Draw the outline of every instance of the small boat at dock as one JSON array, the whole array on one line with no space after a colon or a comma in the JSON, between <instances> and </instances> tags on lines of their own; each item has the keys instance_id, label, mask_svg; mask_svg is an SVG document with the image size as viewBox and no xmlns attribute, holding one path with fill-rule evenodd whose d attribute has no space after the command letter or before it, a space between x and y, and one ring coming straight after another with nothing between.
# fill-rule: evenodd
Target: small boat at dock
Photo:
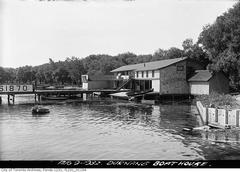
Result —
<instances>
[{"instance_id":1,"label":"small boat at dock","mask_svg":"<svg viewBox=\"0 0 240 172\"><path fill-rule=\"evenodd\" d=\"M32 113L37 114L43 114L50 113L50 110L47 108L46 108L39 106L34 106L32 109Z\"/></svg>"},{"instance_id":2,"label":"small boat at dock","mask_svg":"<svg viewBox=\"0 0 240 172\"><path fill-rule=\"evenodd\" d=\"M132 97L137 97L142 96L148 93L153 92L153 89L149 89L151 90L142 91L134 92L129 92L128 91L127 96Z\"/></svg>"},{"instance_id":3,"label":"small boat at dock","mask_svg":"<svg viewBox=\"0 0 240 172\"><path fill-rule=\"evenodd\" d=\"M127 95L130 101L136 100L134 101L142 99L145 95L151 92L153 92L153 89L149 89L149 90L142 91L132 92L128 92ZM151 104L153 104L156 102L152 103L154 102L152 100ZM145 103L147 102L146 100Z\"/></svg>"},{"instance_id":4,"label":"small boat at dock","mask_svg":"<svg viewBox=\"0 0 240 172\"><path fill-rule=\"evenodd\" d=\"M42 96L42 100L66 100L70 97L61 96Z\"/></svg>"}]
</instances>

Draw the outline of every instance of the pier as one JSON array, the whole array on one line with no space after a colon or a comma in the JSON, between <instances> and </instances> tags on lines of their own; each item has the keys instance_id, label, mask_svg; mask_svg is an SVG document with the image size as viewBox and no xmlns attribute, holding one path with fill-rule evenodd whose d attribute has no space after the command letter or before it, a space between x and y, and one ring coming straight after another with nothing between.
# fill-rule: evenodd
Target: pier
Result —
<instances>
[{"instance_id":1,"label":"pier","mask_svg":"<svg viewBox=\"0 0 240 172\"><path fill-rule=\"evenodd\" d=\"M14 91L14 88L13 91L0 91L0 105L2 101L2 99L1 95L7 95L8 103L9 104L14 104L15 102L15 95L34 95L35 103L36 101L40 102L42 97L45 96L60 96L64 97L69 96L74 96L80 94L81 96L79 97L86 97L86 95L92 95L97 92L98 93L106 95L115 93L120 92L124 92L123 90L105 89L83 90L85 89L62 89L44 90L39 90L35 89L29 90L22 91L24 90Z\"/></svg>"}]
</instances>

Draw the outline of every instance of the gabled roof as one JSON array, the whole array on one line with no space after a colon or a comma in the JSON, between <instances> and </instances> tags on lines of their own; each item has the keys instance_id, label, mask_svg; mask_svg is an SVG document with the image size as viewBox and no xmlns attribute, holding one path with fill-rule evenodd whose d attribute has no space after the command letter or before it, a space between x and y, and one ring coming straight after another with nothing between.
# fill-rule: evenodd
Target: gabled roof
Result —
<instances>
[{"instance_id":1,"label":"gabled roof","mask_svg":"<svg viewBox=\"0 0 240 172\"><path fill-rule=\"evenodd\" d=\"M141 65L142 67L144 63L140 63L138 64L128 65L122 66L118 68L111 71L112 72L129 71L136 70L136 69L141 67Z\"/></svg>"},{"instance_id":2,"label":"gabled roof","mask_svg":"<svg viewBox=\"0 0 240 172\"><path fill-rule=\"evenodd\" d=\"M192 77L189 79L187 80L190 81L200 81L205 82L210 80L213 75L213 72L212 72L208 70L196 70L196 74Z\"/></svg>"},{"instance_id":3,"label":"gabled roof","mask_svg":"<svg viewBox=\"0 0 240 172\"><path fill-rule=\"evenodd\" d=\"M110 71L113 72L130 71L136 70L137 71L154 70L163 68L168 66L179 62L188 59L185 57L180 58L170 59L157 61L142 63L136 64L123 66L114 70Z\"/></svg>"}]
</instances>

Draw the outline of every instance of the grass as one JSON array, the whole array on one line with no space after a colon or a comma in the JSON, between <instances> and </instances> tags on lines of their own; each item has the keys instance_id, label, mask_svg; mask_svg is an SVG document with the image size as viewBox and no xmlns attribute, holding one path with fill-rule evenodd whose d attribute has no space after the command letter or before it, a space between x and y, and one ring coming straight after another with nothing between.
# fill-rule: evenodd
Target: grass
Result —
<instances>
[{"instance_id":1,"label":"grass","mask_svg":"<svg viewBox=\"0 0 240 172\"><path fill-rule=\"evenodd\" d=\"M240 106L237 102L236 98L228 94L221 94L214 92L209 95L205 95L197 96L196 100L202 102L204 106L209 106L213 107L229 109L233 109L240 108Z\"/></svg>"}]
</instances>

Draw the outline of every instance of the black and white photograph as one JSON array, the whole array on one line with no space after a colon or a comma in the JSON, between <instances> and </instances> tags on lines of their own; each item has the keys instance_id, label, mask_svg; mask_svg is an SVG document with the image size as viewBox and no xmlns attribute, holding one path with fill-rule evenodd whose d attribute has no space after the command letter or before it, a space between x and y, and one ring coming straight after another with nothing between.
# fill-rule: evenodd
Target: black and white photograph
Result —
<instances>
[{"instance_id":1,"label":"black and white photograph","mask_svg":"<svg viewBox=\"0 0 240 172\"><path fill-rule=\"evenodd\" d=\"M103 168L186 167L236 167L240 168L240 0L235 0L0 0L0 165L7 167L16 163L17 167L34 166L74 167L78 168L92 167Z\"/></svg>"}]
</instances>

